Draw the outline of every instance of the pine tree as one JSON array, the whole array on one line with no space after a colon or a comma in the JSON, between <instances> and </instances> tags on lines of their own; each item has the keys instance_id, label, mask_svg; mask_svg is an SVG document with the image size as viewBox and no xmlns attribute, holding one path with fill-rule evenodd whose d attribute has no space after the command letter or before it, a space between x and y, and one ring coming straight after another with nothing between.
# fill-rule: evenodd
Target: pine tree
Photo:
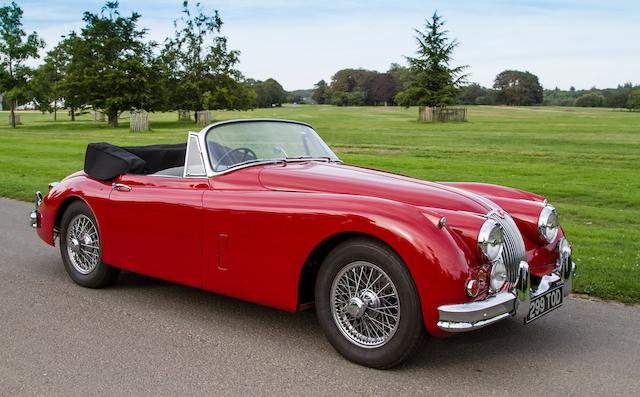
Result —
<instances>
[{"instance_id":1,"label":"pine tree","mask_svg":"<svg viewBox=\"0 0 640 397\"><path fill-rule=\"evenodd\" d=\"M413 106L444 107L455 103L458 90L467 76L462 72L469 66L460 66L454 67L450 66L454 49L460 44L455 40L449 40L448 31L444 29L445 22L436 10L431 19L426 20L424 32L415 29L418 48L416 57L407 57L409 68L408 79L405 90L396 95L396 101L401 105L406 107Z\"/></svg>"}]
</instances>

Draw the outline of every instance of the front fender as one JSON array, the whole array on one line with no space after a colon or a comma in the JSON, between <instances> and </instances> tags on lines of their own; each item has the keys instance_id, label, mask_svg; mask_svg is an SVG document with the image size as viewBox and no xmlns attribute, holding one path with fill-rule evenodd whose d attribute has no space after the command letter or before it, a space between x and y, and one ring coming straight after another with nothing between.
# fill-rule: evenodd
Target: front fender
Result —
<instances>
[{"instance_id":1,"label":"front fender","mask_svg":"<svg viewBox=\"0 0 640 397\"><path fill-rule=\"evenodd\" d=\"M56 222L62 214L67 205L74 200L82 200L90 207L96 219L101 238L103 239L103 252L108 250L108 244L105 240L106 233L104 233L106 226L103 221L106 217L109 194L111 190L111 186L107 183L91 179L83 175L75 174L66 178L54 187L43 197L43 201L38 209L40 216L40 226L37 230L38 235L42 240L51 245L55 245L55 234Z\"/></svg>"},{"instance_id":2,"label":"front fender","mask_svg":"<svg viewBox=\"0 0 640 397\"><path fill-rule=\"evenodd\" d=\"M331 233L357 233L371 235L386 243L400 255L411 273L420 297L425 327L433 335L443 336L444 332L437 327L438 315L437 309L440 305L455 302L466 302L467 298L464 286L470 275L472 257L455 231L446 225L442 226L437 212L389 200L369 197L322 194L305 195L311 199L321 198L327 213L340 214L340 221L335 223L331 229ZM330 236L328 232L317 240L321 241ZM301 270L301 265L297 270L296 276Z\"/></svg>"}]
</instances>

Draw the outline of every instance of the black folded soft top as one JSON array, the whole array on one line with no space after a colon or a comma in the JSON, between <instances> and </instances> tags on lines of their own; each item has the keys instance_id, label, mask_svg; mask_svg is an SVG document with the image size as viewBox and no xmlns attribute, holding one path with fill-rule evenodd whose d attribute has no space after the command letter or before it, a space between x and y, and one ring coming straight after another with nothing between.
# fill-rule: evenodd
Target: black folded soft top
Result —
<instances>
[{"instance_id":1,"label":"black folded soft top","mask_svg":"<svg viewBox=\"0 0 640 397\"><path fill-rule=\"evenodd\" d=\"M90 143L87 147L84 166L85 173L94 178L101 180L109 180L126 173L139 174L151 174L166 169L185 165L186 143L180 144L164 144L144 146L134 146L122 147L103 142L99 143Z\"/></svg>"}]
</instances>

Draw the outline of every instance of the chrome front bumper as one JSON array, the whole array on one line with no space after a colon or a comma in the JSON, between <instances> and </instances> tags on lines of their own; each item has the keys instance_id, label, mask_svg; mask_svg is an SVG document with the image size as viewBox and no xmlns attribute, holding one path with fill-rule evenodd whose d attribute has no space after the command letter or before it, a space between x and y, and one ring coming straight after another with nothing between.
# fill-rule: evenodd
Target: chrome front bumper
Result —
<instances>
[{"instance_id":1,"label":"chrome front bumper","mask_svg":"<svg viewBox=\"0 0 640 397\"><path fill-rule=\"evenodd\" d=\"M479 301L457 304L443 305L438 308L439 314L438 328L448 332L465 332L481 328L512 316L524 320L528 312L531 300L536 297L555 287L562 286L564 297L568 296L572 289L572 284L576 266L572 261L569 254L558 269L552 273L544 276L535 292L531 288L531 279L528 262L520 261L518 279L515 288L511 291L499 293L489 298Z\"/></svg>"}]
</instances>

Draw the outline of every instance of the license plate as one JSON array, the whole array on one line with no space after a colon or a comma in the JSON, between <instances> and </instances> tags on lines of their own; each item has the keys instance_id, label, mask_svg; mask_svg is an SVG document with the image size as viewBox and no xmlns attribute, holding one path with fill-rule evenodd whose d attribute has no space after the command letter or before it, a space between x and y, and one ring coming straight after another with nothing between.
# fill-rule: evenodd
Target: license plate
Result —
<instances>
[{"instance_id":1,"label":"license plate","mask_svg":"<svg viewBox=\"0 0 640 397\"><path fill-rule=\"evenodd\" d=\"M529 311L524 321L525 324L529 323L539 318L562 305L563 303L563 286L559 286L546 292L543 294L532 299L531 302Z\"/></svg>"}]
</instances>

